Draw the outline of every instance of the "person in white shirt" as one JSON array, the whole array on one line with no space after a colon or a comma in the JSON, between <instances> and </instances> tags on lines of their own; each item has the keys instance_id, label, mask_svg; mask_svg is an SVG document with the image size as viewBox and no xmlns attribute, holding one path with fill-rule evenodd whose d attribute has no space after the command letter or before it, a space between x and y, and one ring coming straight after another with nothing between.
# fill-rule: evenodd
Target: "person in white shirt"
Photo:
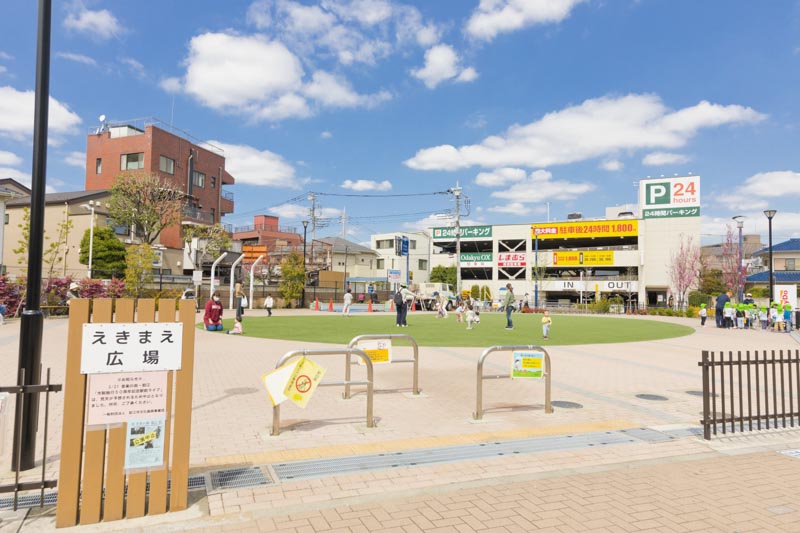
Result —
<instances>
[{"instance_id":1,"label":"person in white shirt","mask_svg":"<svg viewBox=\"0 0 800 533\"><path fill-rule=\"evenodd\" d=\"M268 316L272 317L272 310L274 303L273 297L269 294L266 298L265 303L265 307L268 313Z\"/></svg>"},{"instance_id":2,"label":"person in white shirt","mask_svg":"<svg viewBox=\"0 0 800 533\"><path fill-rule=\"evenodd\" d=\"M401 327L408 327L407 321L407 317L409 306L413 305L416 296L413 292L408 289L407 285L403 284L402 283L400 293L402 297L404 304L401 311Z\"/></svg>"},{"instance_id":3,"label":"person in white shirt","mask_svg":"<svg viewBox=\"0 0 800 533\"><path fill-rule=\"evenodd\" d=\"M353 298L352 294L351 289L348 288L344 296L343 316L350 316L350 311L352 303Z\"/></svg>"}]
</instances>

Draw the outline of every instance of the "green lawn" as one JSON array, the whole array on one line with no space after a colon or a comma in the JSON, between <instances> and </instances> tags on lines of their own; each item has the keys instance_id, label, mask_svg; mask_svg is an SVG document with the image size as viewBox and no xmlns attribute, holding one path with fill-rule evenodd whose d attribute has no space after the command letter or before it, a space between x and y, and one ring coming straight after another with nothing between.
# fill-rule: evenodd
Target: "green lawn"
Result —
<instances>
[{"instance_id":1,"label":"green lawn","mask_svg":"<svg viewBox=\"0 0 800 533\"><path fill-rule=\"evenodd\" d=\"M363 334L385 334L402 333L411 335L422 346L486 346L512 344L564 345L633 342L685 336L695 332L692 327L651 320L629 320L622 318L595 316L555 315L549 340L543 340L541 332L541 315L515 313L513 317L515 330L505 330L505 315L500 313L481 313L481 324L468 331L465 323L457 323L453 313L446 319L437 318L431 314L409 314L408 328L396 328L394 314L385 313L369 316L359 313L347 318L337 314L322 313L311 316L281 316L265 317L262 311L247 311L243 321L244 336L340 344L347 344L353 337ZM226 319L223 324L226 330L232 327L234 319Z\"/></svg>"}]
</instances>

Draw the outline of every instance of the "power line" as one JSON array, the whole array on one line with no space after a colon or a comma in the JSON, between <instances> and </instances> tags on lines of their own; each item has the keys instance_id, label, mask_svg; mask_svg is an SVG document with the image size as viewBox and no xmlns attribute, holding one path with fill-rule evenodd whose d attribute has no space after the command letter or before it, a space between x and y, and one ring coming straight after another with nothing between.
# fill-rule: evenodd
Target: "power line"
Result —
<instances>
[{"instance_id":1,"label":"power line","mask_svg":"<svg viewBox=\"0 0 800 533\"><path fill-rule=\"evenodd\" d=\"M314 194L320 196L350 197L377 198L407 197L427 196L445 195L450 193L447 191L434 191L436 192L422 193L410 193L402 194L398 193L392 194L365 194L343 193L334 193L310 192L310 194Z\"/></svg>"}]
</instances>

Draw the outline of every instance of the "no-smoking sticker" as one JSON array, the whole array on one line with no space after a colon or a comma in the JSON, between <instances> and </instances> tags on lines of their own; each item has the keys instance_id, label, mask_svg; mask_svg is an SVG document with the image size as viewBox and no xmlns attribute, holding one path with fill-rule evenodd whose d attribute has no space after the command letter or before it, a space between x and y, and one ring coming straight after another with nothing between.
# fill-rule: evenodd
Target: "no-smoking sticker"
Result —
<instances>
[{"instance_id":1,"label":"no-smoking sticker","mask_svg":"<svg viewBox=\"0 0 800 533\"><path fill-rule=\"evenodd\" d=\"M315 391L326 370L305 356L297 363L284 391L284 395L300 407L304 408Z\"/></svg>"}]
</instances>

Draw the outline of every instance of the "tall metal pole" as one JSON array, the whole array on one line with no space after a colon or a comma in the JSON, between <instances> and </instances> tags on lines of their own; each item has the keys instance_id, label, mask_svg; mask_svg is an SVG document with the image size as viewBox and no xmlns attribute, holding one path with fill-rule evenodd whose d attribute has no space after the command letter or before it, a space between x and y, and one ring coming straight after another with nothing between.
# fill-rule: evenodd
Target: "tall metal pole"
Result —
<instances>
[{"instance_id":1,"label":"tall metal pole","mask_svg":"<svg viewBox=\"0 0 800 533\"><path fill-rule=\"evenodd\" d=\"M450 191L455 195L456 209L456 222L455 226L456 248L456 284L455 291L458 298L460 295L461 279L460 256L460 237L461 233L460 228L460 207L461 187L458 185Z\"/></svg>"},{"instance_id":2,"label":"tall metal pole","mask_svg":"<svg viewBox=\"0 0 800 533\"><path fill-rule=\"evenodd\" d=\"M737 222L739 241L737 278L736 276L737 288L737 300L740 304L743 299L744 284L742 279L743 263L743 235L742 235L744 220L745 216L739 215L731 218Z\"/></svg>"},{"instance_id":3,"label":"tall metal pole","mask_svg":"<svg viewBox=\"0 0 800 533\"><path fill-rule=\"evenodd\" d=\"M304 220L302 223L304 228L303 241L303 274L304 272L303 288L301 298L301 308L305 308L305 297L306 275L306 245L308 221Z\"/></svg>"},{"instance_id":4,"label":"tall metal pole","mask_svg":"<svg viewBox=\"0 0 800 533\"><path fill-rule=\"evenodd\" d=\"M91 214L90 233L89 249L88 272L88 276L90 280L92 278L92 274L93 266L92 268L93 252L93 238L95 222L95 207L94 203L91 199L89 202Z\"/></svg>"},{"instance_id":5,"label":"tall metal pole","mask_svg":"<svg viewBox=\"0 0 800 533\"><path fill-rule=\"evenodd\" d=\"M40 376L43 318L40 307L43 248L48 126L51 19L52 0L39 0L38 19L37 52L32 169L31 201L27 281L25 308L21 317L18 371L24 369L25 385L39 384ZM12 467L15 471L26 470L35 467L35 453L39 400L37 394L25 394L22 410L15 411L20 415L15 421ZM19 395L17 401L23 400Z\"/></svg>"},{"instance_id":6,"label":"tall metal pole","mask_svg":"<svg viewBox=\"0 0 800 533\"><path fill-rule=\"evenodd\" d=\"M765 210L764 213L768 220L768 233L769 255L769 296L768 296L770 304L773 302L774 296L774 274L773 255L772 232L772 220L777 212L776 210Z\"/></svg>"},{"instance_id":7,"label":"tall metal pole","mask_svg":"<svg viewBox=\"0 0 800 533\"><path fill-rule=\"evenodd\" d=\"M535 238L535 270L534 270L536 278L535 281L534 307L538 309L539 305L539 272L538 267L539 251L538 242L539 228L534 228Z\"/></svg>"}]
</instances>

